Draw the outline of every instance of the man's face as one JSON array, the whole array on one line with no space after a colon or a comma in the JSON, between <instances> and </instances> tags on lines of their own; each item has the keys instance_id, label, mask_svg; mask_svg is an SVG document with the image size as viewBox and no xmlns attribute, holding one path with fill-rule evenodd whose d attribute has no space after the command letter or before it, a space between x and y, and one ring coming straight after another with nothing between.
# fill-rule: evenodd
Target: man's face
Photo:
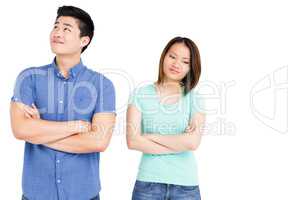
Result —
<instances>
[{"instance_id":1,"label":"man's face","mask_svg":"<svg viewBox=\"0 0 300 200\"><path fill-rule=\"evenodd\" d=\"M79 25L76 19L72 17L66 16L61 16L56 20L53 28L50 34L50 41L51 49L54 54L61 55L70 55L80 53L83 46L87 44L88 37L80 37L80 32Z\"/></svg>"}]
</instances>

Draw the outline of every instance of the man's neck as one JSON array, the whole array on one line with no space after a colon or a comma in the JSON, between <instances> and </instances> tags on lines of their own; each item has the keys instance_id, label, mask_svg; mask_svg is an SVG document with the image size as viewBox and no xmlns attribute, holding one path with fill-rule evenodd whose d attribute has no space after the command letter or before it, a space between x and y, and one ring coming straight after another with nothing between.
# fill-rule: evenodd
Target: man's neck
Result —
<instances>
[{"instance_id":1,"label":"man's neck","mask_svg":"<svg viewBox=\"0 0 300 200\"><path fill-rule=\"evenodd\" d=\"M64 77L68 77L69 73L69 70L74 66L80 63L80 54L76 54L72 55L56 55L55 62L56 60L56 64L59 70L62 74Z\"/></svg>"}]
</instances>

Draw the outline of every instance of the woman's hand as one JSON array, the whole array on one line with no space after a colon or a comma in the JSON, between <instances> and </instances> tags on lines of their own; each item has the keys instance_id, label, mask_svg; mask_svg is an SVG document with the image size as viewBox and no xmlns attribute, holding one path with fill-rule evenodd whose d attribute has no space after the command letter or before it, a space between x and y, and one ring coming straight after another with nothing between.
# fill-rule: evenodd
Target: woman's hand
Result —
<instances>
[{"instance_id":1,"label":"woman's hand","mask_svg":"<svg viewBox=\"0 0 300 200\"><path fill-rule=\"evenodd\" d=\"M190 134L194 133L195 129L195 127L190 125L188 125L185 130L185 133Z\"/></svg>"}]
</instances>

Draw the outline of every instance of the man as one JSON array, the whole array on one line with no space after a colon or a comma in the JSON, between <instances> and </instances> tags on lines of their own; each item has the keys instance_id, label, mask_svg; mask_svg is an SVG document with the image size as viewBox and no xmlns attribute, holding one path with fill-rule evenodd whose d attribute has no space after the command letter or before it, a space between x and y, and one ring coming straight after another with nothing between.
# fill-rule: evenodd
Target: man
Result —
<instances>
[{"instance_id":1,"label":"man","mask_svg":"<svg viewBox=\"0 0 300 200\"><path fill-rule=\"evenodd\" d=\"M115 91L112 82L101 74L93 71L84 66L80 57L90 43L93 37L94 27L93 21L87 13L79 8L71 6L61 6L57 12L57 17L50 35L51 51L56 55L54 60L51 64L39 67L28 68L21 72L17 79L11 104L11 125L14 136L18 139L26 141L25 146L22 187L23 191L22 199L35 200L99 200L100 183L99 174L99 152L103 152L107 148L111 138L115 121Z\"/></svg>"}]
</instances>

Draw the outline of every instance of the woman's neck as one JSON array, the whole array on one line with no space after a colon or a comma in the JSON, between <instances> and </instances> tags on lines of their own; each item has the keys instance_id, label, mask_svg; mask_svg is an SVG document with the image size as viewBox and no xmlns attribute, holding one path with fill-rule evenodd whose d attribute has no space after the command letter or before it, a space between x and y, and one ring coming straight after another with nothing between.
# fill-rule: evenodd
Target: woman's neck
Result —
<instances>
[{"instance_id":1,"label":"woman's neck","mask_svg":"<svg viewBox=\"0 0 300 200\"><path fill-rule=\"evenodd\" d=\"M183 91L181 86L180 82L171 82L167 81L169 82L163 82L159 84L157 83L155 83L156 88L156 92L161 103L166 104L173 104L179 102L179 101L182 96Z\"/></svg>"},{"instance_id":2,"label":"woman's neck","mask_svg":"<svg viewBox=\"0 0 300 200\"><path fill-rule=\"evenodd\" d=\"M160 94L170 95L175 94L181 94L182 92L182 86L180 82L176 81L164 81L160 83L158 83L160 84L156 83L155 84L158 89Z\"/></svg>"},{"instance_id":3,"label":"woman's neck","mask_svg":"<svg viewBox=\"0 0 300 200\"><path fill-rule=\"evenodd\" d=\"M176 89L174 88L178 89L182 87L182 85L180 81L168 80L166 80L162 81L162 82L158 84L157 82L156 85L162 88L165 88L168 89L166 88L173 89L171 88Z\"/></svg>"}]
</instances>

